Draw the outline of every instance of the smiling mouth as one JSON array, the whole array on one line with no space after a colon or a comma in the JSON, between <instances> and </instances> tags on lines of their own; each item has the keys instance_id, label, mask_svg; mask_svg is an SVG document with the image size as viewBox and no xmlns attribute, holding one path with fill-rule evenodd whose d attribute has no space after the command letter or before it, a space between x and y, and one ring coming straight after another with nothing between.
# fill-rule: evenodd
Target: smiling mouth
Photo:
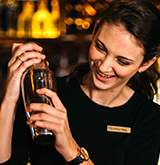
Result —
<instances>
[{"instance_id":1,"label":"smiling mouth","mask_svg":"<svg viewBox=\"0 0 160 165\"><path fill-rule=\"evenodd\" d=\"M98 62L95 62L95 66L97 74L104 78L107 78L105 79L115 77L115 75L111 75L105 74L100 71L98 66Z\"/></svg>"},{"instance_id":2,"label":"smiling mouth","mask_svg":"<svg viewBox=\"0 0 160 165\"><path fill-rule=\"evenodd\" d=\"M107 75L100 72L97 72L101 77L106 78L111 78L116 76L111 75Z\"/></svg>"},{"instance_id":3,"label":"smiling mouth","mask_svg":"<svg viewBox=\"0 0 160 165\"><path fill-rule=\"evenodd\" d=\"M96 67L97 75L98 73L101 77L106 78L111 78L116 76L114 75L110 75L102 73L99 69L97 65Z\"/></svg>"},{"instance_id":4,"label":"smiling mouth","mask_svg":"<svg viewBox=\"0 0 160 165\"><path fill-rule=\"evenodd\" d=\"M107 75L100 72L97 72L100 76L104 78L107 78L116 77L112 75Z\"/></svg>"}]
</instances>

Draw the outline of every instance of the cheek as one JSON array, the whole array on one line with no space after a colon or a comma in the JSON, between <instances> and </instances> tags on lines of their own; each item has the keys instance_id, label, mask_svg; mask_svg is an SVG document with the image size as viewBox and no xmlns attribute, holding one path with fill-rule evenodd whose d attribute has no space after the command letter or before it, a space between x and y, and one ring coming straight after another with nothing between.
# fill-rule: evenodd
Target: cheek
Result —
<instances>
[{"instance_id":1,"label":"cheek","mask_svg":"<svg viewBox=\"0 0 160 165\"><path fill-rule=\"evenodd\" d=\"M119 78L124 78L125 79L126 78L127 79L132 77L137 71L137 69L126 68L122 68L118 67L116 68L114 69L116 70L114 70L116 74Z\"/></svg>"},{"instance_id":2,"label":"cheek","mask_svg":"<svg viewBox=\"0 0 160 165\"><path fill-rule=\"evenodd\" d=\"M96 60L95 56L96 58L95 54L96 54L93 48L91 47L90 46L89 52L89 56L88 57L90 66L93 66L94 64L95 59Z\"/></svg>"},{"instance_id":3,"label":"cheek","mask_svg":"<svg viewBox=\"0 0 160 165\"><path fill-rule=\"evenodd\" d=\"M89 51L89 58L92 62L92 60L95 61L100 59L100 54L95 47L91 45Z\"/></svg>"}]
</instances>

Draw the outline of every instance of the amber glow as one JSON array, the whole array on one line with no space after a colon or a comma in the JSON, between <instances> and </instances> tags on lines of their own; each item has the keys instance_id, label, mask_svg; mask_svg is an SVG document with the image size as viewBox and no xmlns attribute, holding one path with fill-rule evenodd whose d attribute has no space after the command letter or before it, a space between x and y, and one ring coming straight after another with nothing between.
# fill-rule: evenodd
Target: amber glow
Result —
<instances>
[{"instance_id":1,"label":"amber glow","mask_svg":"<svg viewBox=\"0 0 160 165\"><path fill-rule=\"evenodd\" d=\"M91 20L89 18L87 19L78 18L74 20L76 21L74 22L76 25L77 29L81 30L86 29L88 29L90 26L91 21L90 23Z\"/></svg>"},{"instance_id":2,"label":"amber glow","mask_svg":"<svg viewBox=\"0 0 160 165\"><path fill-rule=\"evenodd\" d=\"M58 19L59 19L59 12L57 11L56 10L59 10L59 7L55 8L55 9L55 11L53 7L52 14L48 11L46 0L40 0L38 7L38 9L34 14L32 20L32 37L35 38L55 38L59 37L60 33L59 26L59 24L55 23L55 18ZM56 1L54 0L54 2L52 2L52 5L55 7L56 3L53 3ZM53 12L54 12L56 13L53 14Z\"/></svg>"},{"instance_id":3,"label":"amber glow","mask_svg":"<svg viewBox=\"0 0 160 165\"><path fill-rule=\"evenodd\" d=\"M92 16L96 15L97 12L96 11L90 4L85 4L84 6L85 10L88 15Z\"/></svg>"},{"instance_id":4,"label":"amber glow","mask_svg":"<svg viewBox=\"0 0 160 165\"><path fill-rule=\"evenodd\" d=\"M103 5L101 3L97 2L94 6L96 10L100 10L103 9Z\"/></svg>"},{"instance_id":5,"label":"amber glow","mask_svg":"<svg viewBox=\"0 0 160 165\"><path fill-rule=\"evenodd\" d=\"M67 25L71 25L75 22L74 21L71 17L67 17L69 18L66 18L65 22Z\"/></svg>"},{"instance_id":6,"label":"amber glow","mask_svg":"<svg viewBox=\"0 0 160 165\"><path fill-rule=\"evenodd\" d=\"M33 91L34 93L35 89L33 78L33 70L30 70L30 77L32 89L32 93Z\"/></svg>"},{"instance_id":7,"label":"amber glow","mask_svg":"<svg viewBox=\"0 0 160 165\"><path fill-rule=\"evenodd\" d=\"M79 12L82 12L83 8L84 7L80 4L76 4L78 5L75 5L75 10Z\"/></svg>"},{"instance_id":8,"label":"amber glow","mask_svg":"<svg viewBox=\"0 0 160 165\"><path fill-rule=\"evenodd\" d=\"M81 26L83 22L83 19L81 18L77 18L76 20L75 18L75 23L77 26Z\"/></svg>"},{"instance_id":9,"label":"amber glow","mask_svg":"<svg viewBox=\"0 0 160 165\"><path fill-rule=\"evenodd\" d=\"M90 23L88 21L84 21L82 25L83 30L84 29L88 29L90 27Z\"/></svg>"},{"instance_id":10,"label":"amber glow","mask_svg":"<svg viewBox=\"0 0 160 165\"><path fill-rule=\"evenodd\" d=\"M52 0L51 3L52 11L51 11L53 26L53 30L52 31L54 35L51 37L56 38L58 38L60 35L60 8L59 1L57 0Z\"/></svg>"},{"instance_id":11,"label":"amber glow","mask_svg":"<svg viewBox=\"0 0 160 165\"><path fill-rule=\"evenodd\" d=\"M23 8L21 13L19 14L17 24L17 37L21 38L22 37L31 37L31 25L32 17L34 13L34 2L32 1L24 1L23 4Z\"/></svg>"}]
</instances>

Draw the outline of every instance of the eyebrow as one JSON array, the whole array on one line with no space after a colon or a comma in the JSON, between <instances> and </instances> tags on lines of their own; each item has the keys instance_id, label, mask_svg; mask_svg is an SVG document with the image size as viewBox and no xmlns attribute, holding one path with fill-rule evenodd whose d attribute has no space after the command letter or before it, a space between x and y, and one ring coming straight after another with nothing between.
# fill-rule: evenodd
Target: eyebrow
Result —
<instances>
[{"instance_id":1,"label":"eyebrow","mask_svg":"<svg viewBox=\"0 0 160 165\"><path fill-rule=\"evenodd\" d=\"M101 42L97 37L96 41L100 42L104 48L105 51L108 52L108 50L106 46L105 46L103 42Z\"/></svg>"},{"instance_id":2,"label":"eyebrow","mask_svg":"<svg viewBox=\"0 0 160 165\"><path fill-rule=\"evenodd\" d=\"M128 58L120 55L117 56L123 59L131 62L132 63L134 63L134 60ZM101 41L97 38L96 40L102 44L106 52L108 52L108 49L107 48L102 41Z\"/></svg>"},{"instance_id":3,"label":"eyebrow","mask_svg":"<svg viewBox=\"0 0 160 165\"><path fill-rule=\"evenodd\" d=\"M134 63L134 60L127 58L123 56L117 56L119 57L132 63Z\"/></svg>"}]
</instances>

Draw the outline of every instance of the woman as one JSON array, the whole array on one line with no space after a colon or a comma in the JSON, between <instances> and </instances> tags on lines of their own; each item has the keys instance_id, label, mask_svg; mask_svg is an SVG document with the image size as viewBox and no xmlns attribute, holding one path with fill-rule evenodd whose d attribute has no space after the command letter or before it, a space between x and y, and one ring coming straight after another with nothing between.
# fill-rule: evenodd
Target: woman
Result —
<instances>
[{"instance_id":1,"label":"woman","mask_svg":"<svg viewBox=\"0 0 160 165\"><path fill-rule=\"evenodd\" d=\"M152 4L138 0L125 0L121 1L116 1L111 6L104 17L96 24L93 34L93 38L89 52L89 58L88 62L76 67L68 77L57 78L57 93L44 89L37 90L37 94L43 94L51 99L55 107L49 105L37 103L29 104L28 111L33 112L40 111L45 113L31 115L26 124L22 101L18 101L20 94L20 79L25 69L35 63L39 62L46 57L42 53L38 53L43 49L34 43L22 44L13 47L13 55L8 65L9 67L7 86L4 98L1 105L0 116L0 127L2 131L0 133L0 162L19 164L26 164L29 156L31 164L71 164L76 165L81 163L85 165L97 164L122 165L142 164L149 165L157 165L160 145L160 108L158 104L152 102L153 97L157 90L156 81L160 77L157 69L156 60L160 53L160 12ZM36 145L32 140L27 124L44 128L51 130L55 136L55 140L54 144L44 146ZM30 52L27 50L34 50L38 52Z\"/></svg>"}]
</instances>

